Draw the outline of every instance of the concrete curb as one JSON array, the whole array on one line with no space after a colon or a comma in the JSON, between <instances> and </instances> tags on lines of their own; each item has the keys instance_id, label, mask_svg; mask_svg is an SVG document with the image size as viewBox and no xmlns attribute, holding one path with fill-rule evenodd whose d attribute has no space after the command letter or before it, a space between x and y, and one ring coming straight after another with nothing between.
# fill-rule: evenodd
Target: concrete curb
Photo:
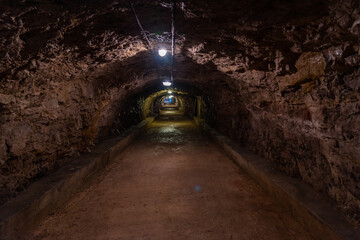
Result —
<instances>
[{"instance_id":1,"label":"concrete curb","mask_svg":"<svg viewBox=\"0 0 360 240\"><path fill-rule=\"evenodd\" d=\"M201 120L194 118L195 123L220 146L231 159L253 178L266 190L272 195L289 211L308 228L311 232L316 234L317 239L332 239L360 240L360 229L355 229L335 208L328 200L315 191L307 184L298 179L290 177L274 169L266 160L255 154L239 146L207 125Z\"/></svg>"},{"instance_id":2,"label":"concrete curb","mask_svg":"<svg viewBox=\"0 0 360 240\"><path fill-rule=\"evenodd\" d=\"M131 128L121 136L106 140L97 145L91 153L83 155L71 161L65 166L53 173L32 184L21 194L6 204L0 207L0 240L4 240L19 239L23 234L37 226L42 220L56 209L65 205L71 198L73 194L81 190L86 186L86 182L90 179L92 175L98 173L102 170L112 161L135 139L156 119L152 117L146 119L139 124Z\"/></svg>"}]
</instances>

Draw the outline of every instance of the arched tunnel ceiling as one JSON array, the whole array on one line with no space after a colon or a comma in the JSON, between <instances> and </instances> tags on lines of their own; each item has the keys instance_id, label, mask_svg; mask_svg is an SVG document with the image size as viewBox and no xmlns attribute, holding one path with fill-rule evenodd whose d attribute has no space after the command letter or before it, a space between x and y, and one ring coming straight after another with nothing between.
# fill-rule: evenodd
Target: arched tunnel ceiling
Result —
<instances>
[{"instance_id":1,"label":"arched tunnel ceiling","mask_svg":"<svg viewBox=\"0 0 360 240\"><path fill-rule=\"evenodd\" d=\"M188 81L201 88L213 85L235 84L235 88L249 80L241 81L254 75L251 71L272 72L276 75L284 75L296 72L295 62L304 51L323 51L327 62L335 61L337 50L348 54L350 65L339 64L338 68L354 71L352 66L358 64L359 58L351 56L359 50L359 45L353 45L359 34L359 27L356 23L357 12L353 10L360 4L355 1L349 1L340 7L334 2L320 0L314 1L240 1L179 1L176 23L177 41L177 48L175 60L176 81ZM25 1L2 1L1 8L5 10L1 16L0 66L1 86L8 93L27 85L31 79L45 78L54 79L65 79L84 78L95 83L96 88L106 88L116 86L129 90L144 86L150 81L158 81L159 76L167 72L159 70L159 62L151 51L147 50L127 1L74 1L60 0L48 1L42 0ZM169 4L163 1L134 1L135 8L143 25L155 49L158 42L170 42L170 15ZM351 46L341 45L344 40ZM240 81L233 82L229 77Z\"/></svg>"},{"instance_id":2,"label":"arched tunnel ceiling","mask_svg":"<svg viewBox=\"0 0 360 240\"><path fill-rule=\"evenodd\" d=\"M217 115L215 127L251 150L265 157L277 168L310 184L316 189L325 193L338 204L353 222L360 223L360 162L358 157L360 153L360 95L360 8L358 0L302 0L260 0L256 1L236 0L177 0L176 29L175 83L180 88L198 94L209 95ZM127 0L2 0L0 5L0 199L5 199L14 192L22 189L30 180L43 175L77 153L89 150L97 140L110 133L116 127L125 128L138 112L136 96L147 96L162 89L159 76L168 71L157 55L147 49ZM142 24L155 48L157 43L170 41L170 6L168 1L154 1L132 0Z\"/></svg>"},{"instance_id":3,"label":"arched tunnel ceiling","mask_svg":"<svg viewBox=\"0 0 360 240\"><path fill-rule=\"evenodd\" d=\"M229 1L182 1L178 3L176 26L178 37L178 53L176 57L177 78L191 79L197 72L197 66L190 67L194 62L202 64L207 63L214 66L206 66L205 72L220 70L228 74L253 70L274 71L274 59L282 58L282 65L288 65L288 69L281 69L283 74L296 71L294 64L301 52L312 51L321 51L331 46L331 42L339 42L345 38L353 42L359 30L357 25L352 28L353 33L343 26L352 27L351 15L336 20L327 17L349 10L354 6L350 4L339 9L333 4L329 11L328 1ZM41 69L48 69L52 64L55 70L50 77L74 77L85 72L107 78L113 78L112 73L125 67L128 72L140 71L138 75L156 79L156 62L153 55L140 53L146 50L134 18L126 1L47 1L36 0L32 1L2 1L1 8L5 10L1 17L1 67L0 72L2 79L21 80L34 75ZM166 2L160 1L134 1L134 5L143 24L153 42L169 39L170 21L170 11ZM276 55L279 49L281 56Z\"/></svg>"}]
</instances>

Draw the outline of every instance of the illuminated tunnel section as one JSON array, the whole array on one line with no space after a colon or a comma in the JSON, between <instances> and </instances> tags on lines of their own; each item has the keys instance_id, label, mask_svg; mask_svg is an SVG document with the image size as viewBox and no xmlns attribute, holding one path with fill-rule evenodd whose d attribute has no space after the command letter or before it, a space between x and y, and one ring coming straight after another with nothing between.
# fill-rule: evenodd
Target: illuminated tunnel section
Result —
<instances>
[{"instance_id":1,"label":"illuminated tunnel section","mask_svg":"<svg viewBox=\"0 0 360 240\"><path fill-rule=\"evenodd\" d=\"M360 83L360 9L359 0L250 1L240 0L212 1L204 0L174 1L106 1L94 0L88 1L60 0L12 1L0 1L0 52L3 56L0 60L0 206L23 192L28 186L82 155L92 152L102 141L125 134L128 130L148 117L176 113L189 120L199 116L208 125L244 148L264 158L273 168L310 186L324 197L329 198L351 223L360 226ZM177 105L172 109L164 105L164 99L173 95Z\"/></svg>"},{"instance_id":2,"label":"illuminated tunnel section","mask_svg":"<svg viewBox=\"0 0 360 240\"><path fill-rule=\"evenodd\" d=\"M146 117L160 115L184 115L190 117L202 117L201 112L208 112L210 104L208 103L211 98L192 86L187 86L179 88L169 88L155 91L155 92L136 97L141 100L136 101L140 103L140 106L142 119L145 119Z\"/></svg>"}]
</instances>

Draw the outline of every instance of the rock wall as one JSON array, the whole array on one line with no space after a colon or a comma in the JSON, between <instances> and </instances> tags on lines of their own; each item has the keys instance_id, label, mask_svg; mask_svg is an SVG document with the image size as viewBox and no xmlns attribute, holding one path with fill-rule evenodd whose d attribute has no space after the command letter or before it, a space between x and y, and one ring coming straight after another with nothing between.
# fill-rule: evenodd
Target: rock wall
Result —
<instances>
[{"instance_id":1,"label":"rock wall","mask_svg":"<svg viewBox=\"0 0 360 240\"><path fill-rule=\"evenodd\" d=\"M0 204L23 189L30 182L61 166L72 156L91 151L92 146L100 139L119 132L142 119L137 101L135 87L147 84L141 76L129 70L126 65L147 49L144 44L138 37L130 36L131 30L124 34L115 30L136 26L132 20L113 22L114 17L128 10L122 8L123 4L116 4L111 1L101 3L94 1L84 4L80 1L1 1L0 6L1 10L0 19L0 155Z\"/></svg>"},{"instance_id":2,"label":"rock wall","mask_svg":"<svg viewBox=\"0 0 360 240\"><path fill-rule=\"evenodd\" d=\"M359 21L360 13L359 3L354 1L342 1L329 7L329 15L312 21L306 25L295 25L274 26L265 36L269 38L267 44L254 37L263 26L253 21L252 29L238 30L238 34L221 37L218 44L215 48L211 42L185 43L187 54L196 63L211 66L224 74L216 83L222 82L223 87L208 92L212 98L207 118L213 120L215 127L225 134L232 137L251 150L265 157L274 166L285 173L302 179L332 199L355 225L360 223L360 77ZM199 79L209 78L206 74L202 74ZM235 42L231 46L220 42Z\"/></svg>"},{"instance_id":3,"label":"rock wall","mask_svg":"<svg viewBox=\"0 0 360 240\"><path fill-rule=\"evenodd\" d=\"M0 176L0 196L1 202L22 189L32 180L47 174L51 170L60 166L72 156L91 151L92 146L100 139L110 135L119 133L130 125L140 121L141 117L136 99L133 99L121 89L117 88L108 89L108 92L97 93L92 83L81 79L57 82L51 81L36 87L36 80L28 79L30 83L25 85L15 94L9 94L4 88L0 94L1 117L0 122L0 157L1 161Z\"/></svg>"},{"instance_id":4,"label":"rock wall","mask_svg":"<svg viewBox=\"0 0 360 240\"><path fill-rule=\"evenodd\" d=\"M298 69L295 73L282 76L278 76L271 72L264 72L254 71L245 72L238 77L239 82L238 88L222 88L215 92L210 93L211 98L203 101L204 118L221 132L231 137L249 149L263 156L278 169L292 176L300 178L328 196L342 209L353 223L359 223L360 217L360 94L360 70L356 69L348 74L340 74L332 71L326 72L324 54L317 52L308 52L301 55L296 63ZM309 65L300 64L304 59Z\"/></svg>"},{"instance_id":5,"label":"rock wall","mask_svg":"<svg viewBox=\"0 0 360 240\"><path fill-rule=\"evenodd\" d=\"M187 116L191 117L191 118L195 116L195 98L194 96L184 95L182 96L181 96L183 107L182 105L182 109Z\"/></svg>"},{"instance_id":6,"label":"rock wall","mask_svg":"<svg viewBox=\"0 0 360 240\"><path fill-rule=\"evenodd\" d=\"M356 0L251 1L241 0L207 1L203 0L186 0L178 2L175 82L190 84L203 92L204 116L222 132L232 137L248 148L262 155L277 168L291 175L301 178L335 201L353 222L360 223L360 123L360 3ZM7 1L0 2L0 83L0 201L24 187L30 181L61 165L64 160L83 151L89 151L97 140L110 134L114 134L137 120L140 114L138 98L144 89L159 83L159 75L170 71L144 44L127 1L101 1L59 0ZM169 42L169 6L160 1L134 1L135 7L155 50L158 43Z\"/></svg>"}]
</instances>

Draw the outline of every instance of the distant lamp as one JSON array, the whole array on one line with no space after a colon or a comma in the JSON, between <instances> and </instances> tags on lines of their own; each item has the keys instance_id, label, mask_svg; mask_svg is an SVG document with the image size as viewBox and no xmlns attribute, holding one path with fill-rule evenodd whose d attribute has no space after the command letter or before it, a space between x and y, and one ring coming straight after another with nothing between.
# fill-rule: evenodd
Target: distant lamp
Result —
<instances>
[{"instance_id":1,"label":"distant lamp","mask_svg":"<svg viewBox=\"0 0 360 240\"><path fill-rule=\"evenodd\" d=\"M163 49L159 49L158 52L161 57L164 57L166 55L167 51L168 50L161 48Z\"/></svg>"},{"instance_id":2,"label":"distant lamp","mask_svg":"<svg viewBox=\"0 0 360 240\"><path fill-rule=\"evenodd\" d=\"M172 94L172 90L171 92L169 89L168 94Z\"/></svg>"},{"instance_id":3,"label":"distant lamp","mask_svg":"<svg viewBox=\"0 0 360 240\"><path fill-rule=\"evenodd\" d=\"M167 81L163 81L163 85L166 86L171 86L172 84L170 81L166 80Z\"/></svg>"}]
</instances>

